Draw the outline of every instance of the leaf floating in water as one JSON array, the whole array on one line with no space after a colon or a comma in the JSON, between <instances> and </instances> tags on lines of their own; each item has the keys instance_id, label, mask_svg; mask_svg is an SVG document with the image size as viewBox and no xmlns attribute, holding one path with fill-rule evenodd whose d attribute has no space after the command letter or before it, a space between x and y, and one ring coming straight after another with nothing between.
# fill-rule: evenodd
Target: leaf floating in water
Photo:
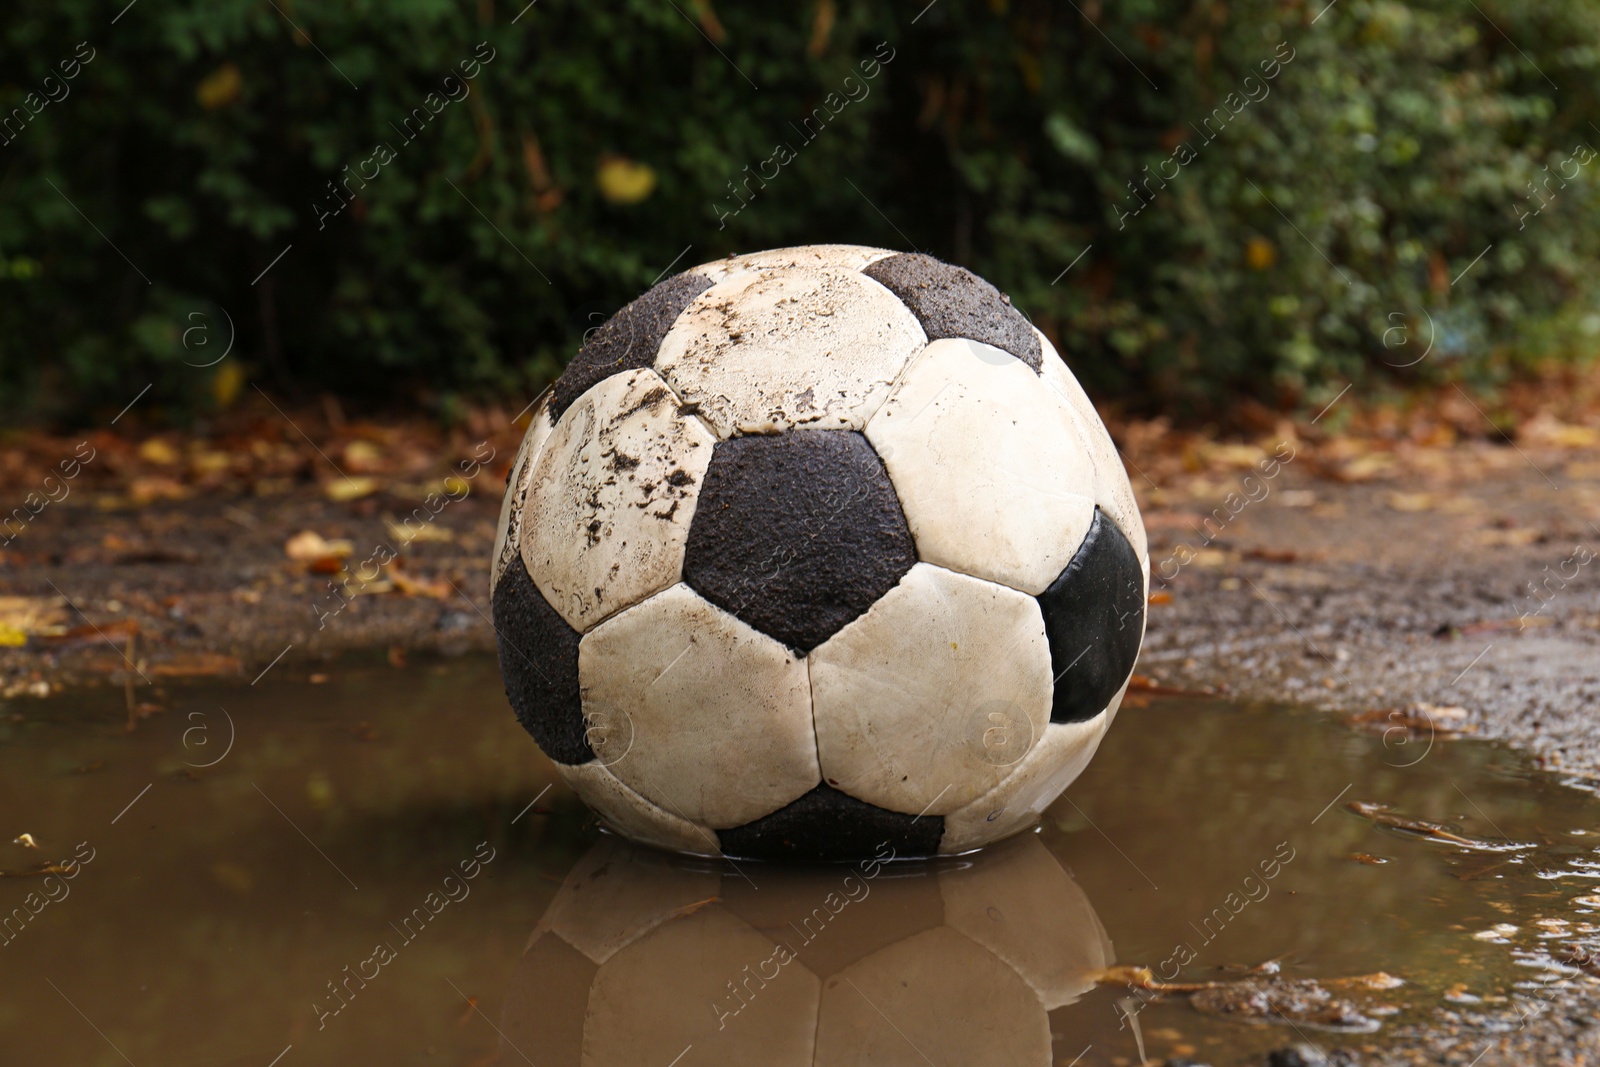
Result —
<instances>
[{"instance_id":1,"label":"leaf floating in water","mask_svg":"<svg viewBox=\"0 0 1600 1067\"><path fill-rule=\"evenodd\" d=\"M71 877L76 875L78 867L75 863L65 864L50 862L26 868L8 870L0 868L0 878L13 878L36 877L54 874L61 874Z\"/></svg>"},{"instance_id":2,"label":"leaf floating in water","mask_svg":"<svg viewBox=\"0 0 1600 1067\"><path fill-rule=\"evenodd\" d=\"M1380 1005L1370 1013L1352 1001L1334 996L1330 990L1385 991L1404 985L1404 980L1383 972L1327 980L1271 978L1276 960L1250 970L1268 977L1242 978L1189 983L1158 981L1148 967L1118 966L1102 971L1097 980L1100 984L1129 986L1163 995L1188 995L1192 1007L1202 1013L1347 1032L1373 1032L1381 1025L1372 1014L1389 1013Z\"/></svg>"},{"instance_id":3,"label":"leaf floating in water","mask_svg":"<svg viewBox=\"0 0 1600 1067\"><path fill-rule=\"evenodd\" d=\"M1467 837L1443 825L1396 814L1385 805L1370 802L1352 801L1346 805L1347 809L1383 827L1481 852L1509 852L1534 848L1534 844L1490 840Z\"/></svg>"}]
</instances>

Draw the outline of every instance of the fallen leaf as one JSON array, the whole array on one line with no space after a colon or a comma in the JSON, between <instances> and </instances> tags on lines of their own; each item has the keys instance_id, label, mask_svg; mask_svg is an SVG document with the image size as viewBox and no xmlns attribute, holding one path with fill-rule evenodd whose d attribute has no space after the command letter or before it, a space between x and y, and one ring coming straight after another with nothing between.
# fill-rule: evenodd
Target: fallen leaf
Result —
<instances>
[{"instance_id":1,"label":"fallen leaf","mask_svg":"<svg viewBox=\"0 0 1600 1067\"><path fill-rule=\"evenodd\" d=\"M454 588L445 579L425 580L408 576L399 568L390 571L389 577L395 589L405 595L426 597L442 600L447 599L454 595Z\"/></svg>"},{"instance_id":2,"label":"fallen leaf","mask_svg":"<svg viewBox=\"0 0 1600 1067\"><path fill-rule=\"evenodd\" d=\"M363 440L358 440L348 443L342 451L346 466L359 472L370 472L381 468L383 459L382 451L373 443Z\"/></svg>"},{"instance_id":3,"label":"fallen leaf","mask_svg":"<svg viewBox=\"0 0 1600 1067\"><path fill-rule=\"evenodd\" d=\"M1600 443L1600 430L1587 426L1567 424L1546 414L1539 414L1519 428L1518 438L1526 443L1573 449L1593 447Z\"/></svg>"},{"instance_id":4,"label":"fallen leaf","mask_svg":"<svg viewBox=\"0 0 1600 1067\"><path fill-rule=\"evenodd\" d=\"M311 562L330 557L341 559L350 556L354 550L353 542L345 539L327 540L314 531L304 530L291 537L285 544L285 552L289 559L299 562Z\"/></svg>"},{"instance_id":5,"label":"fallen leaf","mask_svg":"<svg viewBox=\"0 0 1600 1067\"><path fill-rule=\"evenodd\" d=\"M219 474L227 471L231 468L233 460L228 453L211 450L201 450L190 454L189 463L191 472L199 476Z\"/></svg>"},{"instance_id":6,"label":"fallen leaf","mask_svg":"<svg viewBox=\"0 0 1600 1067\"><path fill-rule=\"evenodd\" d=\"M147 462L165 466L175 464L179 458L179 454L172 444L160 437L154 437L142 442L137 451L138 456Z\"/></svg>"},{"instance_id":7,"label":"fallen leaf","mask_svg":"<svg viewBox=\"0 0 1600 1067\"><path fill-rule=\"evenodd\" d=\"M1290 549L1273 549L1261 547L1253 547L1244 551L1243 556L1247 559L1265 562L1282 564L1293 563L1301 559L1301 553Z\"/></svg>"},{"instance_id":8,"label":"fallen leaf","mask_svg":"<svg viewBox=\"0 0 1600 1067\"><path fill-rule=\"evenodd\" d=\"M386 520L386 525L390 538L398 545L402 547L413 542L428 542L447 543L454 541L454 534L450 529L430 523L408 525L392 520Z\"/></svg>"},{"instance_id":9,"label":"fallen leaf","mask_svg":"<svg viewBox=\"0 0 1600 1067\"><path fill-rule=\"evenodd\" d=\"M356 476L329 481L323 484L323 493L326 498L335 502L347 502L368 496L378 491L381 486L377 479L366 476Z\"/></svg>"},{"instance_id":10,"label":"fallen leaf","mask_svg":"<svg viewBox=\"0 0 1600 1067\"><path fill-rule=\"evenodd\" d=\"M135 477L128 485L128 496L134 504L142 506L162 500L180 501L192 496L192 490L173 478L162 476Z\"/></svg>"},{"instance_id":11,"label":"fallen leaf","mask_svg":"<svg viewBox=\"0 0 1600 1067\"><path fill-rule=\"evenodd\" d=\"M1385 497L1385 501L1388 507L1397 511L1411 513L1423 512L1433 510L1437 507L1437 500L1433 494L1425 492L1390 492Z\"/></svg>"},{"instance_id":12,"label":"fallen leaf","mask_svg":"<svg viewBox=\"0 0 1600 1067\"><path fill-rule=\"evenodd\" d=\"M45 640L51 643L66 643L80 641L96 641L109 640L115 644L115 639L120 637L125 638L136 636L140 631L139 623L135 619L123 618L97 625L93 624L86 624L70 628L58 634L46 635Z\"/></svg>"},{"instance_id":13,"label":"fallen leaf","mask_svg":"<svg viewBox=\"0 0 1600 1067\"><path fill-rule=\"evenodd\" d=\"M1499 632L1518 631L1528 628L1537 628L1555 625L1556 619L1550 616L1534 614L1527 614L1514 619L1491 620L1466 625L1460 629L1460 633L1467 635L1489 632Z\"/></svg>"},{"instance_id":14,"label":"fallen leaf","mask_svg":"<svg viewBox=\"0 0 1600 1067\"><path fill-rule=\"evenodd\" d=\"M1372 480L1384 477L1392 473L1396 463L1395 457L1387 453L1368 453L1334 469L1333 476L1338 480L1349 482L1356 482Z\"/></svg>"},{"instance_id":15,"label":"fallen leaf","mask_svg":"<svg viewBox=\"0 0 1600 1067\"><path fill-rule=\"evenodd\" d=\"M210 677L240 675L244 669L239 657L225 654L206 652L180 652L162 660L151 663L145 672L156 677Z\"/></svg>"},{"instance_id":16,"label":"fallen leaf","mask_svg":"<svg viewBox=\"0 0 1600 1067\"><path fill-rule=\"evenodd\" d=\"M1479 544L1486 547L1498 547L1502 546L1519 547L1539 542L1545 539L1542 531L1530 528L1515 528L1502 530L1496 529L1479 531L1475 537Z\"/></svg>"}]
</instances>

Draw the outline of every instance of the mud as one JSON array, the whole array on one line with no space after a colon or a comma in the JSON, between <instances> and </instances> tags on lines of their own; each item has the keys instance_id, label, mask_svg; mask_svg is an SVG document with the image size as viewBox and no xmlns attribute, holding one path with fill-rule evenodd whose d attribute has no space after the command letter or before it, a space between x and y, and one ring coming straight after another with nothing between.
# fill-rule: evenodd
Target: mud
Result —
<instances>
[{"instance_id":1,"label":"mud","mask_svg":"<svg viewBox=\"0 0 1600 1067\"><path fill-rule=\"evenodd\" d=\"M1139 672L1158 686L1291 702L1369 718L1398 762L1420 758L1459 735L1505 740L1585 789L1600 781L1600 719L1591 712L1600 694L1600 559L1593 559L1592 488L1530 468L1507 468L1454 491L1455 507L1420 512L1394 506L1421 483L1336 484L1287 469L1266 498L1245 508L1185 566L1161 568L1179 542L1199 546L1203 503L1193 513L1149 511L1154 596ZM405 572L448 591L441 597L392 591L339 600L328 578L286 558L283 543L303 528L354 542L356 561L394 540L385 520L411 512L405 501L372 498L347 504L295 493L269 498L212 496L110 512L72 502L47 509L9 550L0 569L0 596L65 597L66 633L0 649L0 690L13 712L33 696L77 684L125 686L131 715L163 689L199 675L253 681L265 671L305 677L346 653L386 648L395 663L415 654L493 650L486 577L500 498L486 482L433 518L434 538L398 547ZM1370 1054L1362 1063L1600 1064L1599 999L1587 983L1553 992L1534 1009L1479 1009L1410 1031L1411 1048Z\"/></svg>"}]
</instances>

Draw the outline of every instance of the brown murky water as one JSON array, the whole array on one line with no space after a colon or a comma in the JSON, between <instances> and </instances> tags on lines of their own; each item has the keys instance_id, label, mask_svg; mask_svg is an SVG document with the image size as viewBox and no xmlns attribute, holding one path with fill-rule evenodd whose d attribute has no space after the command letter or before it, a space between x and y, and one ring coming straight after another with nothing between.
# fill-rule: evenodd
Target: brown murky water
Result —
<instances>
[{"instance_id":1,"label":"brown murky water","mask_svg":"<svg viewBox=\"0 0 1600 1067\"><path fill-rule=\"evenodd\" d=\"M95 1065L570 1064L1130 1064L1184 1055L1222 1067L1292 1042L1366 1045L1445 1006L1464 1013L1537 995L1546 982L1594 980L1558 960L1592 939L1600 894L1600 800L1533 771L1521 757L1487 744L1359 733L1296 710L1164 698L1124 709L1095 762L1035 833L959 862L810 870L678 861L601 836L512 720L488 660L392 668L339 665L324 685L283 679L253 687L176 689L130 734L119 693L91 693L0 707L0 871L0 975L0 1062ZM1109 966L1149 967L1152 979L1234 982L1191 1000L1095 979ZM1447 825L1445 836L1417 834L1347 810L1351 802L1388 805L1389 815ZM1380 971L1405 981L1388 990L1291 984ZM1281 974L1241 972L1275 959ZM1317 1029L1337 1016L1349 1030Z\"/></svg>"}]
</instances>

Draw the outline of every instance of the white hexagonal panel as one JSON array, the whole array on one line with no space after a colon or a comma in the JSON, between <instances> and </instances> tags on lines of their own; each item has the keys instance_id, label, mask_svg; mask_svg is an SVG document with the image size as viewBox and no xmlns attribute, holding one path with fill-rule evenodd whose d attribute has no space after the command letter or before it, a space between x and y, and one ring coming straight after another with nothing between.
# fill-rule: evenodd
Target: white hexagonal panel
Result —
<instances>
[{"instance_id":1,"label":"white hexagonal panel","mask_svg":"<svg viewBox=\"0 0 1600 1067\"><path fill-rule=\"evenodd\" d=\"M715 904L663 925L616 953L597 973L592 984L584 1023L583 1058L584 1067L668 1067L677 1056L686 1064L759 1064L774 1067L811 1067L821 983L790 952L787 962L780 962L783 949ZM538 1063L539 1049L527 1050Z\"/></svg>"},{"instance_id":2,"label":"white hexagonal panel","mask_svg":"<svg viewBox=\"0 0 1600 1067\"><path fill-rule=\"evenodd\" d=\"M720 847L715 835L707 828L695 825L647 800L617 778L598 760L581 765L552 764L569 788L606 822L625 837L664 849L710 856L720 856Z\"/></svg>"},{"instance_id":3,"label":"white hexagonal panel","mask_svg":"<svg viewBox=\"0 0 1600 1067\"><path fill-rule=\"evenodd\" d=\"M1052 1063L1052 1042L1048 1014L1034 991L1004 962L959 932L945 926L921 933L861 960L827 980L823 989L816 1041L816 1064L971 1065L1046 1065Z\"/></svg>"},{"instance_id":4,"label":"white hexagonal panel","mask_svg":"<svg viewBox=\"0 0 1600 1067\"><path fill-rule=\"evenodd\" d=\"M739 272L801 267L836 267L859 271L879 260L898 254L891 250L865 246L833 244L799 246L725 257L693 268L694 273L718 283Z\"/></svg>"},{"instance_id":5,"label":"white hexagonal panel","mask_svg":"<svg viewBox=\"0 0 1600 1067\"><path fill-rule=\"evenodd\" d=\"M685 584L678 584L609 620L587 634L579 645L579 675L585 715L604 719L630 740L625 750L602 754L611 772L642 796L687 820L716 829L738 826L776 811L820 783L806 665L782 645L702 598Z\"/></svg>"},{"instance_id":6,"label":"white hexagonal panel","mask_svg":"<svg viewBox=\"0 0 1600 1067\"><path fill-rule=\"evenodd\" d=\"M884 459L912 530L920 559L1037 595L1049 586L1072 559L1094 519L1095 469L1076 429L1070 405L1026 365L998 348L963 339L934 340L916 357L888 401L867 424L866 435Z\"/></svg>"},{"instance_id":7,"label":"white hexagonal panel","mask_svg":"<svg viewBox=\"0 0 1600 1067\"><path fill-rule=\"evenodd\" d=\"M939 851L944 854L956 854L978 848L1031 827L1090 762L1109 726L1111 715L1102 713L1082 722L1048 724L1037 744L999 785L946 816ZM1120 693L1111 706L1120 703Z\"/></svg>"},{"instance_id":8,"label":"white hexagonal panel","mask_svg":"<svg viewBox=\"0 0 1600 1067\"><path fill-rule=\"evenodd\" d=\"M679 580L687 535L701 481L710 462L714 439L697 419L678 415L679 400L656 373L646 369L617 374L591 387L561 416L534 465L523 513L520 550L534 583L563 618L579 632Z\"/></svg>"},{"instance_id":9,"label":"white hexagonal panel","mask_svg":"<svg viewBox=\"0 0 1600 1067\"><path fill-rule=\"evenodd\" d=\"M854 797L895 811L936 815L957 810L1000 783L1027 754L1048 723L1052 693L1051 660L1038 602L1014 589L920 562L870 609L809 654L817 744L824 780Z\"/></svg>"},{"instance_id":10,"label":"white hexagonal panel","mask_svg":"<svg viewBox=\"0 0 1600 1067\"><path fill-rule=\"evenodd\" d=\"M897 376L926 339L915 315L887 289L853 269L827 267L738 272L697 296L664 338L654 367L722 438L741 433L771 433L798 426L860 429L885 400Z\"/></svg>"},{"instance_id":11,"label":"white hexagonal panel","mask_svg":"<svg viewBox=\"0 0 1600 1067\"><path fill-rule=\"evenodd\" d=\"M492 598L497 582L519 545L522 514L529 480L534 464L554 429L548 410L549 396L548 391L534 408L528 429L523 438L510 471L496 529L496 536L491 558L493 562L489 591Z\"/></svg>"},{"instance_id":12,"label":"white hexagonal panel","mask_svg":"<svg viewBox=\"0 0 1600 1067\"><path fill-rule=\"evenodd\" d=\"M1077 429L1095 467L1095 500L1127 537L1141 560L1148 591L1149 571L1147 539L1140 512L1122 459L1103 422L1084 390L1046 337L1038 333L1042 350L1041 378L1067 401L1077 417Z\"/></svg>"},{"instance_id":13,"label":"white hexagonal panel","mask_svg":"<svg viewBox=\"0 0 1600 1067\"><path fill-rule=\"evenodd\" d=\"M1051 1010L1071 1003L1094 987L1100 974L1115 962L1112 944L1084 892L1038 838L1027 834L981 855L971 866L941 875L938 885L945 902L945 922L1007 963L1039 996L1045 1007Z\"/></svg>"}]
</instances>

